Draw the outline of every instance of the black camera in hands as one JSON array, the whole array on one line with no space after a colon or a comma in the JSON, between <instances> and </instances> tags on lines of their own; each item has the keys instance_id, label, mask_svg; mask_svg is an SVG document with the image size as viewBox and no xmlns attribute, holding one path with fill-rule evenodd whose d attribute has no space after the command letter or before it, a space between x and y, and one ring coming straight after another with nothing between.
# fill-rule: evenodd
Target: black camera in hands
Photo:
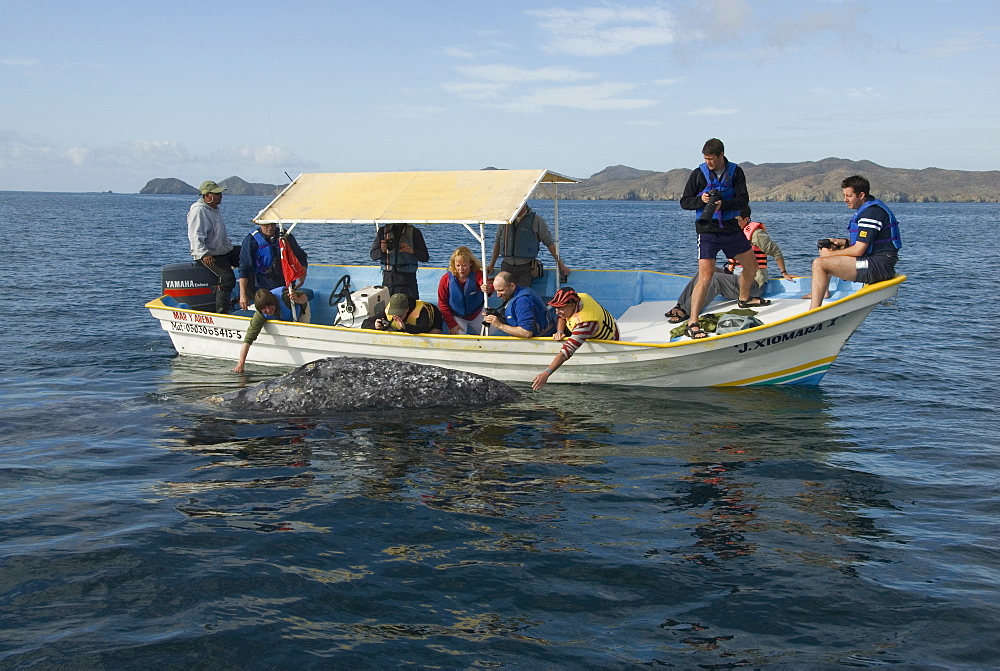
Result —
<instances>
[{"instance_id":1,"label":"black camera in hands","mask_svg":"<svg viewBox=\"0 0 1000 671\"><path fill-rule=\"evenodd\" d=\"M709 199L704 208L702 213L699 218L700 221L710 221L714 215L722 199L722 193L717 189L712 189L707 192Z\"/></svg>"},{"instance_id":2,"label":"black camera in hands","mask_svg":"<svg viewBox=\"0 0 1000 671\"><path fill-rule=\"evenodd\" d=\"M817 241L817 249L835 249L837 246L831 239L827 238L822 238Z\"/></svg>"},{"instance_id":3,"label":"black camera in hands","mask_svg":"<svg viewBox=\"0 0 1000 671\"><path fill-rule=\"evenodd\" d=\"M506 320L502 311L498 308L486 307L484 310L484 316L493 316L497 318L501 324L506 324Z\"/></svg>"}]
</instances>

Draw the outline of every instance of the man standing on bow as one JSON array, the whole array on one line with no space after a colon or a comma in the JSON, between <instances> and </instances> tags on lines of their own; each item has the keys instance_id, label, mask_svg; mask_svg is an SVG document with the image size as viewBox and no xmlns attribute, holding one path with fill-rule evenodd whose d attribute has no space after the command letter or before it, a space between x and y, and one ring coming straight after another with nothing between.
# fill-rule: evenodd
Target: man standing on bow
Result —
<instances>
[{"instance_id":1,"label":"man standing on bow","mask_svg":"<svg viewBox=\"0 0 1000 671\"><path fill-rule=\"evenodd\" d=\"M767 256L773 256L783 278L790 280L795 278L787 272L782 251L767 232L763 223L751 221L751 208L747 206L741 210L738 220L744 233L749 239L758 262L758 270L751 288L751 298L762 297L769 279ZM729 300L738 300L740 288L739 275L733 275L737 265L734 259L729 259L721 272L714 273L705 295L705 305L709 304L719 295ZM688 320L692 293L700 278L696 275L688 283L678 297L677 304L665 314L669 323L678 323ZM764 299L762 305L770 302Z\"/></svg>"},{"instance_id":2,"label":"man standing on bow","mask_svg":"<svg viewBox=\"0 0 1000 671\"><path fill-rule=\"evenodd\" d=\"M726 158L722 141L712 137L703 147L704 162L691 173L680 201L682 209L696 210L696 231L698 238L698 282L692 290L687 336L693 339L700 339L709 336L697 323L701 308L704 307L719 251L736 260L744 268L740 277L739 300L740 307L754 307L766 305L762 298L751 299L751 289L758 267L750 242L744 234L738 220L741 209L749 205L749 198L745 175L740 167Z\"/></svg>"},{"instance_id":3,"label":"man standing on bow","mask_svg":"<svg viewBox=\"0 0 1000 671\"><path fill-rule=\"evenodd\" d=\"M228 235L219 207L222 201L222 194L225 189L213 181L204 181L199 188L201 197L191 205L187 217L188 236L192 255L195 260L201 263L219 278L215 298L215 313L227 314L231 307L231 295L236 283L232 268L239 266L240 248L233 245Z\"/></svg>"}]
</instances>

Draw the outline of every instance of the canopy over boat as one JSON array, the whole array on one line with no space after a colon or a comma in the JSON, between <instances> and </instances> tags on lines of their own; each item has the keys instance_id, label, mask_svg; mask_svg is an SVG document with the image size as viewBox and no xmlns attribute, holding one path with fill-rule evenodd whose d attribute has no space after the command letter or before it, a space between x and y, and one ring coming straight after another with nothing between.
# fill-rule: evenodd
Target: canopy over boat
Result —
<instances>
[{"instance_id":1,"label":"canopy over boat","mask_svg":"<svg viewBox=\"0 0 1000 671\"><path fill-rule=\"evenodd\" d=\"M379 225L395 223L426 224L448 223L457 224L508 224L535 190L541 184L576 183L574 179L543 169L530 170L500 170L363 173L307 173L299 176L253 219L256 224L272 223L284 225L302 223L366 223Z\"/></svg>"},{"instance_id":2,"label":"canopy over boat","mask_svg":"<svg viewBox=\"0 0 1000 671\"><path fill-rule=\"evenodd\" d=\"M877 304L895 295L903 276L869 286L837 280L825 305L811 310L801 297L808 286L801 280L771 280L764 292L771 302L755 311L763 323L750 329L694 340L672 335L664 316L687 285L688 278L651 271L575 270L573 288L589 295L618 320L620 340L589 340L560 369L557 382L679 387L775 384L818 384L854 331ZM309 284L316 294L330 293L330 300L311 300L312 323L268 321L247 360L266 365L297 365L328 356L355 356L413 361L484 374L499 379L529 382L551 362L562 344L550 338L516 338L481 335L399 334L357 327L356 322L373 313L383 274L383 266L341 266L314 264L309 268ZM546 170L484 170L480 171L302 174L257 215L254 222L295 226L300 223L391 224L461 224L479 240L485 261L485 225L508 225L539 186L553 196L556 246L558 255L558 203L555 185L576 181ZM164 295L146 304L181 354L237 359L252 313L220 314L201 311L166 294L169 288L213 294L215 275L198 264L189 264L188 274L172 279L164 274ZM435 289L447 269L422 267L417 270L422 299L433 302L437 297ZM348 279L363 287L353 309L341 311L335 299ZM552 296L559 287L559 272L548 270L531 285L541 296ZM723 300L706 307L719 316L734 310L735 301ZM191 268L210 276L196 281Z\"/></svg>"}]
</instances>

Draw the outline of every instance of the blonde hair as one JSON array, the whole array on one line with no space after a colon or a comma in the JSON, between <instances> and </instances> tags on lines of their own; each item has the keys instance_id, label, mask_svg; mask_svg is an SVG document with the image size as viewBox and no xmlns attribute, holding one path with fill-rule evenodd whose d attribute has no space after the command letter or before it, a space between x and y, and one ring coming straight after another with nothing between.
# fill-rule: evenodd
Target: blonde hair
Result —
<instances>
[{"instance_id":1,"label":"blonde hair","mask_svg":"<svg viewBox=\"0 0 1000 671\"><path fill-rule=\"evenodd\" d=\"M481 270L481 266L478 260L471 250L466 246L459 246L452 254L449 261L448 270L453 274L457 274L455 264L457 258L465 258L470 262L471 268L470 275L475 276L475 274Z\"/></svg>"}]
</instances>

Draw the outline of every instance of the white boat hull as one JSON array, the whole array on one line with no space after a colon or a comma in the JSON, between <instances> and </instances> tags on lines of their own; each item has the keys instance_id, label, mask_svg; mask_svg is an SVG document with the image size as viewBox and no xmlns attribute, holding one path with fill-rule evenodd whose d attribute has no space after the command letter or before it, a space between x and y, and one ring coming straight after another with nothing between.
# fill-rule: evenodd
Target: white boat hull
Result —
<instances>
[{"instance_id":1,"label":"white boat hull","mask_svg":"<svg viewBox=\"0 0 1000 671\"><path fill-rule=\"evenodd\" d=\"M699 340L668 340L669 325L661 315L671 301L650 301L639 306L660 317L644 322L621 315L622 341L589 341L551 377L550 383L590 383L661 387L686 387L788 384L818 384L852 334L877 304L894 296L903 275L889 281L859 289L833 299L817 310L806 310L807 303L798 297L773 298L774 305L760 311L765 326ZM324 357L345 356L403 360L477 373L505 381L528 382L549 365L561 345L551 339L399 334L322 325L270 321L249 351L248 364L294 367ZM172 306L160 298L146 306L169 334L178 354L236 360L250 317L202 312ZM657 332L659 343L635 340ZM801 287L796 284L792 293L801 294Z\"/></svg>"}]
</instances>

